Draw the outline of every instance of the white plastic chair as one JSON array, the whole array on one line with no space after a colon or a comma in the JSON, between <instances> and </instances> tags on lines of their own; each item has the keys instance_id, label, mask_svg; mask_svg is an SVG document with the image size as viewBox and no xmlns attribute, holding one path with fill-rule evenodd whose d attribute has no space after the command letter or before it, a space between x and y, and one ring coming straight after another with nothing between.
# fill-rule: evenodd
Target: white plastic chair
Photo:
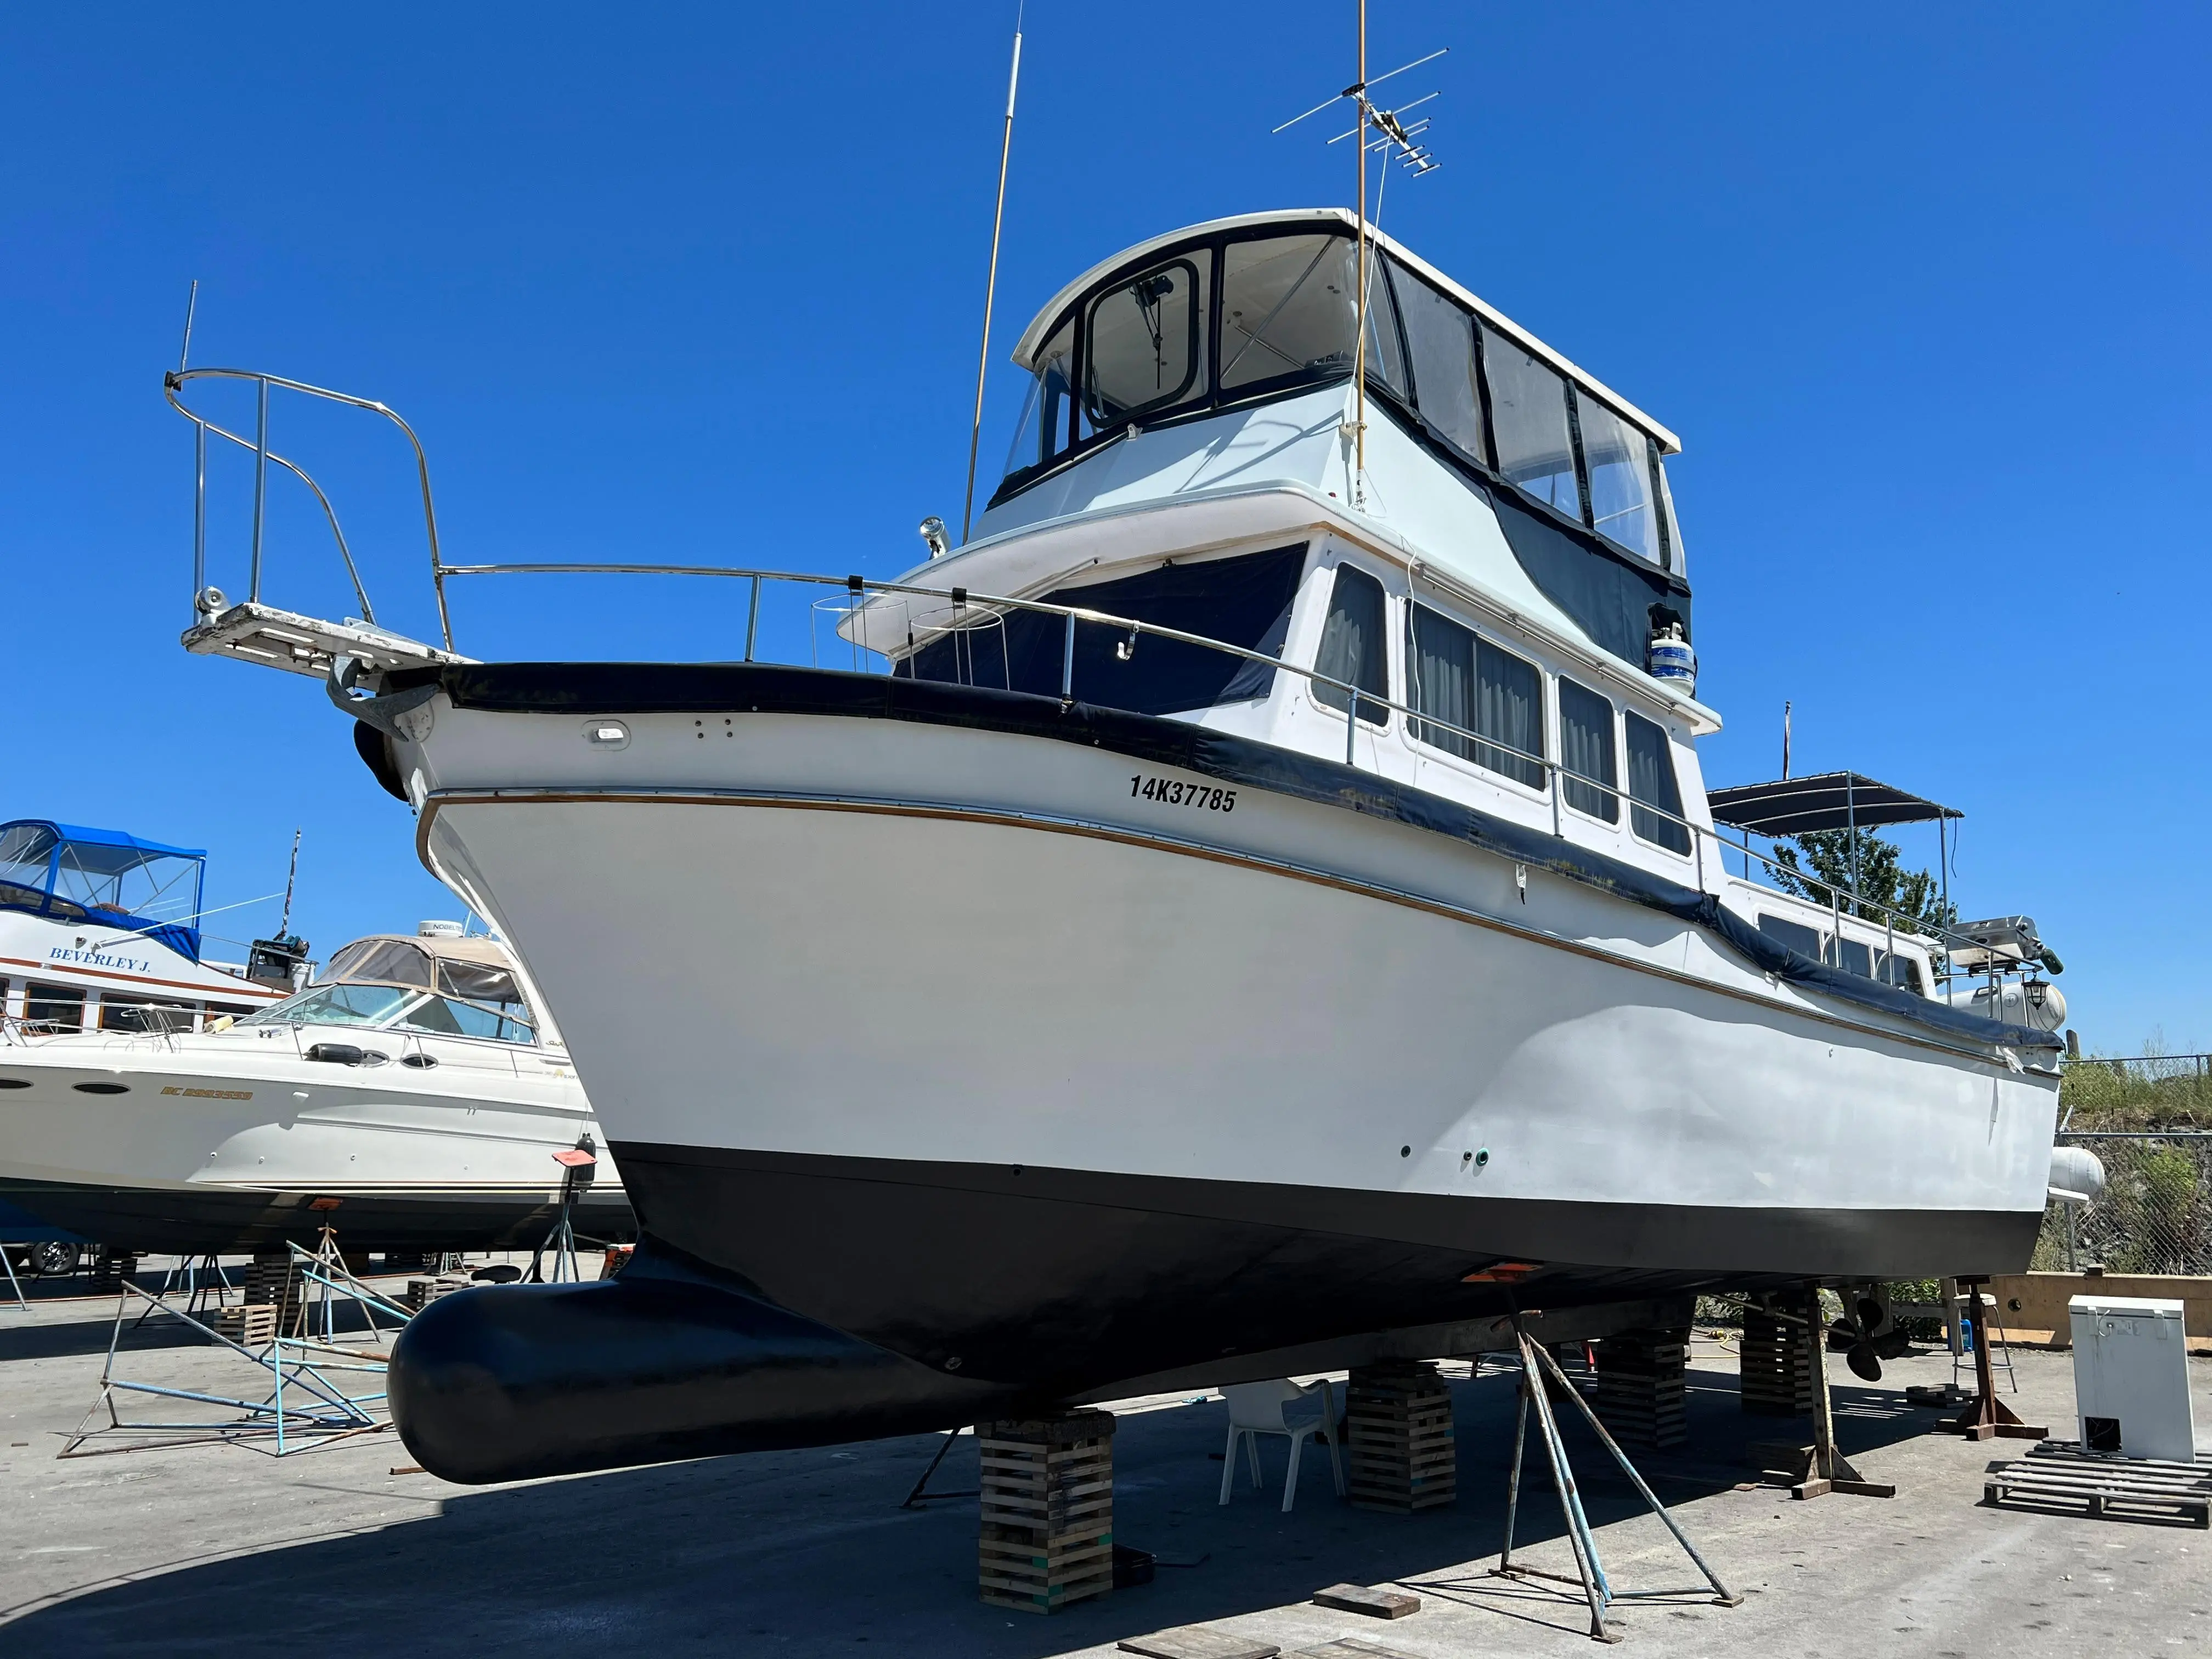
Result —
<instances>
[{"instance_id":1,"label":"white plastic chair","mask_svg":"<svg viewBox=\"0 0 2212 1659\"><path fill-rule=\"evenodd\" d=\"M1340 1498L1345 1495L1346 1486L1340 1449L1341 1432L1330 1383L1325 1380L1306 1388L1284 1379L1225 1386L1221 1390L1229 1406L1230 1420L1219 1504L1230 1503L1241 1437L1255 1490L1262 1485L1256 1442L1261 1434L1282 1435L1291 1442L1281 1509L1286 1514L1293 1508L1304 1445L1310 1436L1326 1431L1336 1492ZM1284 1414L1287 1404L1318 1396L1322 1409L1316 1417L1291 1419Z\"/></svg>"}]
</instances>

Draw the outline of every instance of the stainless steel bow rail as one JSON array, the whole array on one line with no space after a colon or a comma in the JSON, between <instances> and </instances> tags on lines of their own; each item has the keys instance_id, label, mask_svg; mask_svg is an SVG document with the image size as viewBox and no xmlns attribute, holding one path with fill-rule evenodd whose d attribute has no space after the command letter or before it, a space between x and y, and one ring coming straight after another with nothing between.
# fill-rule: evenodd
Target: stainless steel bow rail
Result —
<instances>
[{"instance_id":1,"label":"stainless steel bow rail","mask_svg":"<svg viewBox=\"0 0 2212 1659\"><path fill-rule=\"evenodd\" d=\"M1078 628L1103 628L1120 635L1115 654L1126 661L1145 638L1196 647L1304 679L1310 691L1327 687L1335 700L1314 699L1346 719L1345 764L1357 768L1358 729L1369 709L1466 744L1474 754L1501 756L1546 775L1553 835L1565 839L1561 785L1573 783L1686 833L1699 890L1708 890L1705 846L1711 842L1724 876L1727 853L1761 865L1785 893L1802 889L1823 892L1838 939L1844 915L1883 925L1887 955L1901 934L1948 953L1978 941L1789 866L1674 811L1634 799L1624 787L1291 660L1196 634L1087 608L939 586L715 564L629 562L447 563L441 555L425 452L410 423L383 403L253 370L181 368L163 376L167 401L195 425L197 453L193 561L193 623L182 637L187 651L229 656L328 680L336 696L350 702L359 684L396 669L471 661L456 650L447 589L448 577L568 575L665 576L744 582L749 588L742 662L757 661L763 592L769 583L830 591L809 607L809 641L814 666L822 665L813 624L826 611L848 644L854 672L890 673L893 659L872 644L896 604L903 628L891 629L903 653L950 639L972 681L976 640L995 629L1004 654L1004 618L1017 611L1060 619L1063 630L1059 696L1073 702ZM276 388L380 415L405 434L415 459L442 644L434 647L381 629L328 497L301 467L269 449L270 392ZM333 623L262 604L266 471L272 462L302 480L320 504L363 612L360 620ZM206 583L205 448L210 433L254 453L254 498L247 598L236 605ZM249 440L185 406L179 395L185 383L200 379L241 380L257 386L257 426ZM918 613L904 601L932 601Z\"/></svg>"}]
</instances>

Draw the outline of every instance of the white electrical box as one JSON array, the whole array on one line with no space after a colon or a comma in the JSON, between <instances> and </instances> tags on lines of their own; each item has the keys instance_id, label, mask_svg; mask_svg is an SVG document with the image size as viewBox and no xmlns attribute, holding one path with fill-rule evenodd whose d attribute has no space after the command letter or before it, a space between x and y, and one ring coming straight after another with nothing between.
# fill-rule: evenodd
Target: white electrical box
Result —
<instances>
[{"instance_id":1,"label":"white electrical box","mask_svg":"<svg viewBox=\"0 0 2212 1659\"><path fill-rule=\"evenodd\" d=\"M2081 1444L2087 1450L2190 1463L2196 1452L2182 1302L2117 1297L2081 1296L2069 1300L2075 1391Z\"/></svg>"}]
</instances>

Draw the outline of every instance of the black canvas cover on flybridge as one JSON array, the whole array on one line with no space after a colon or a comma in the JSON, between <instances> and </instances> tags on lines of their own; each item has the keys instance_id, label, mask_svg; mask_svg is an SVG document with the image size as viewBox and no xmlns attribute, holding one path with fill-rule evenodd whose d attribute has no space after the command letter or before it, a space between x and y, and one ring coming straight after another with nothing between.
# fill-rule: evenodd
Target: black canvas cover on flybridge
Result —
<instances>
[{"instance_id":1,"label":"black canvas cover on flybridge","mask_svg":"<svg viewBox=\"0 0 2212 1659\"><path fill-rule=\"evenodd\" d=\"M1025 692L843 672L763 665L586 662L445 665L399 671L387 677L386 695L437 682L459 709L573 714L733 712L890 720L1001 732L1097 748L1436 832L1709 929L1760 969L1833 998L1978 1044L2045 1051L2063 1047L2057 1035L1993 1021L1832 967L1779 944L1707 893L1554 836L1351 766L1182 721ZM378 774L397 775L387 757Z\"/></svg>"}]
</instances>

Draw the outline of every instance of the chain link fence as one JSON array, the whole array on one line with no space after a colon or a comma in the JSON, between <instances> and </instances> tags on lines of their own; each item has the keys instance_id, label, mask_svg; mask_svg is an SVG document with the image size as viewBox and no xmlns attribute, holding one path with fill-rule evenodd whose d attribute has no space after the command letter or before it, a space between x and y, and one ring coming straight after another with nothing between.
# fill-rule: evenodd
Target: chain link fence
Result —
<instances>
[{"instance_id":1,"label":"chain link fence","mask_svg":"<svg viewBox=\"0 0 2212 1659\"><path fill-rule=\"evenodd\" d=\"M2082 1146L2098 1156L2106 1173L2103 1194L2085 1206L2054 1200L2047 1206L2033 1264L2039 1270L2074 1271L2095 1264L2113 1273L2212 1274L2212 1131L2063 1133L2057 1144Z\"/></svg>"}]
</instances>

